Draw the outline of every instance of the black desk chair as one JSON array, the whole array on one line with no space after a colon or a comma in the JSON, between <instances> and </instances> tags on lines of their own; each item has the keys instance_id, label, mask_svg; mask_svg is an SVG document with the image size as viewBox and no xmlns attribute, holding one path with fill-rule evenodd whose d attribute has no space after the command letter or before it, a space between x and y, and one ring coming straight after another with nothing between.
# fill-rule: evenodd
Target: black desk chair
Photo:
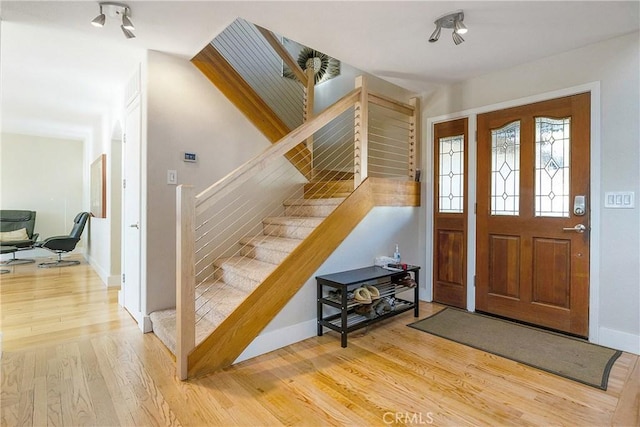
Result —
<instances>
[{"instance_id":1,"label":"black desk chair","mask_svg":"<svg viewBox=\"0 0 640 427\"><path fill-rule=\"evenodd\" d=\"M35 262L35 259L22 259L16 258L16 251L32 249L39 235L34 231L36 216L36 212L27 210L0 210L0 245L7 247L10 246L17 248L12 252L12 259L2 262L5 265L15 265Z\"/></svg>"},{"instance_id":2,"label":"black desk chair","mask_svg":"<svg viewBox=\"0 0 640 427\"><path fill-rule=\"evenodd\" d=\"M46 262L38 264L38 267L45 268L69 266L80 264L80 261L74 260L62 260L62 254L70 252L74 249L79 241L90 214L86 212L83 212L76 215L73 227L69 235L63 236L58 236L50 237L41 242L37 242L34 246L44 248L50 250L58 255L58 260L51 262Z\"/></svg>"}]
</instances>

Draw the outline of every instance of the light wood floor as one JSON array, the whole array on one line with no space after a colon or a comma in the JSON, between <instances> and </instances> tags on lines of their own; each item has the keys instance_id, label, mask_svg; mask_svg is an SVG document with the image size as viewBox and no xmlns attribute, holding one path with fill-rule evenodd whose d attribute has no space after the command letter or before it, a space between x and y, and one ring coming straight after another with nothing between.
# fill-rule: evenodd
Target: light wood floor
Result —
<instances>
[{"instance_id":1,"label":"light wood floor","mask_svg":"<svg viewBox=\"0 0 640 427\"><path fill-rule=\"evenodd\" d=\"M182 382L175 379L173 358L153 334L142 335L127 313L117 306L117 290L105 289L88 265L45 270L19 265L11 273L0 276L1 328L4 335L1 386L1 426L43 425L62 426L91 425L117 426L186 425L254 426L303 425L335 425L380 426L396 424L419 425L564 425L573 426L640 425L640 369L638 357L625 352L613 366L607 391L602 391L406 327L414 319L409 312L350 337L348 349L341 349L338 336L331 332L238 364L208 377ZM422 317L440 309L438 305L421 304Z\"/></svg>"}]
</instances>

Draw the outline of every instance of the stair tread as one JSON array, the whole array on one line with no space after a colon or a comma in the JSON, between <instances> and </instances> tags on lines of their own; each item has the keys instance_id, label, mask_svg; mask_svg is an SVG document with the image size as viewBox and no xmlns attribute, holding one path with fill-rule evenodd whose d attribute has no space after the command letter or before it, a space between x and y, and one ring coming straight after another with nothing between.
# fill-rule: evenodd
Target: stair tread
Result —
<instances>
[{"instance_id":1,"label":"stair tread","mask_svg":"<svg viewBox=\"0 0 640 427\"><path fill-rule=\"evenodd\" d=\"M308 227L315 227L319 225L325 218L319 217L302 217L284 216L282 217L267 217L263 219L263 223L281 225L294 225Z\"/></svg>"},{"instance_id":2,"label":"stair tread","mask_svg":"<svg viewBox=\"0 0 640 427\"><path fill-rule=\"evenodd\" d=\"M339 205L346 198L340 197L330 198L306 199L296 199L286 200L283 202L284 206L324 206L328 205L335 206Z\"/></svg>"},{"instance_id":3,"label":"stair tread","mask_svg":"<svg viewBox=\"0 0 640 427\"><path fill-rule=\"evenodd\" d=\"M240 240L240 244L266 248L272 250L276 250L289 253L295 249L300 244L302 240L290 238L264 235L256 236L257 237L244 238Z\"/></svg>"},{"instance_id":4,"label":"stair tread","mask_svg":"<svg viewBox=\"0 0 640 427\"><path fill-rule=\"evenodd\" d=\"M240 274L252 280L261 281L269 275L277 266L277 265L257 260L252 258L242 257L232 257L228 258L222 258L214 262L215 267L236 271Z\"/></svg>"}]
</instances>

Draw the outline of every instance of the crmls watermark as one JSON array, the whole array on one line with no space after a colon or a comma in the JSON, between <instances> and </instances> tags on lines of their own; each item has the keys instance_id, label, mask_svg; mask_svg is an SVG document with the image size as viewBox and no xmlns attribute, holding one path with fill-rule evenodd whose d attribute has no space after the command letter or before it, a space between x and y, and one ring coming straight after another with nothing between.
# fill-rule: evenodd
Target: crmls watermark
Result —
<instances>
[{"instance_id":1,"label":"crmls watermark","mask_svg":"<svg viewBox=\"0 0 640 427\"><path fill-rule=\"evenodd\" d=\"M431 425L434 421L432 412L423 413L413 412L385 412L383 415L383 422L388 425L395 424L427 425Z\"/></svg>"}]
</instances>

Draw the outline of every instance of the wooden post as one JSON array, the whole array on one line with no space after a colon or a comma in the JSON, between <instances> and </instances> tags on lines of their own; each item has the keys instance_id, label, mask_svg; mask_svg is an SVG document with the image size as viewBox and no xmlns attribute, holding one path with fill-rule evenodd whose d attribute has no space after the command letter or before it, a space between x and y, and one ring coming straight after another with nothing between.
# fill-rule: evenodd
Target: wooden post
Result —
<instances>
[{"instance_id":1,"label":"wooden post","mask_svg":"<svg viewBox=\"0 0 640 427\"><path fill-rule=\"evenodd\" d=\"M415 181L416 173L417 146L418 146L420 135L420 106L418 97L415 97L410 99L409 103L414 109L412 116L410 118L410 129L408 153L409 153L408 164L408 170L410 179Z\"/></svg>"},{"instance_id":2,"label":"wooden post","mask_svg":"<svg viewBox=\"0 0 640 427\"><path fill-rule=\"evenodd\" d=\"M361 89L360 99L355 105L354 141L354 189L357 188L368 175L368 86L364 76L357 76L355 87Z\"/></svg>"},{"instance_id":3,"label":"wooden post","mask_svg":"<svg viewBox=\"0 0 640 427\"><path fill-rule=\"evenodd\" d=\"M177 189L176 230L176 371L179 380L186 380L188 375L188 356L195 347L195 194L194 187L190 185L179 185Z\"/></svg>"},{"instance_id":4,"label":"wooden post","mask_svg":"<svg viewBox=\"0 0 640 427\"><path fill-rule=\"evenodd\" d=\"M314 117L314 99L315 77L315 71L312 65L306 69L306 81L303 118L305 123ZM311 135L306 141L306 146L310 153L311 175L313 177L313 143L314 139Z\"/></svg>"}]
</instances>

